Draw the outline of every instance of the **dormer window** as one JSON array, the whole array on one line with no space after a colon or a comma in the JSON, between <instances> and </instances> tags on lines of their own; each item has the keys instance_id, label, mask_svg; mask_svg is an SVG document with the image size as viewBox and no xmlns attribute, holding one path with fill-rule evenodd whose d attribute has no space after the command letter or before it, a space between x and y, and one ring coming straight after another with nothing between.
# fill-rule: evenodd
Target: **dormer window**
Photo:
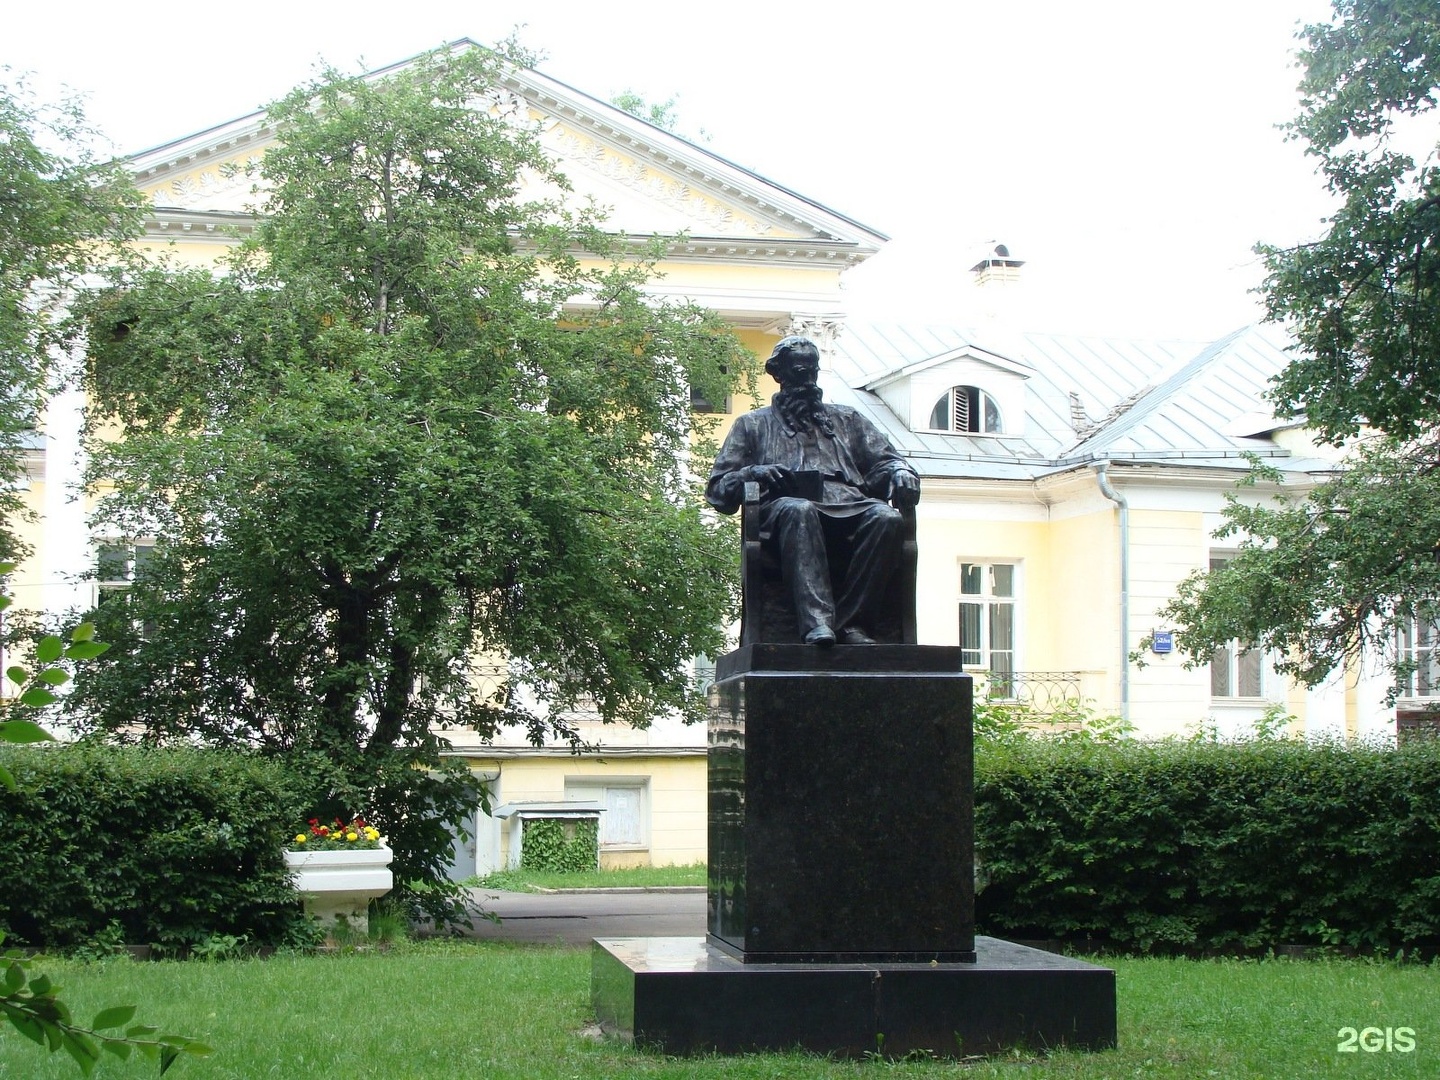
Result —
<instances>
[{"instance_id":1,"label":"dormer window","mask_svg":"<svg viewBox=\"0 0 1440 1080\"><path fill-rule=\"evenodd\" d=\"M961 433L979 433L994 434L1002 431L1000 410L992 397L975 386L962 385L951 388L936 402L930 416L929 426L931 430Z\"/></svg>"}]
</instances>

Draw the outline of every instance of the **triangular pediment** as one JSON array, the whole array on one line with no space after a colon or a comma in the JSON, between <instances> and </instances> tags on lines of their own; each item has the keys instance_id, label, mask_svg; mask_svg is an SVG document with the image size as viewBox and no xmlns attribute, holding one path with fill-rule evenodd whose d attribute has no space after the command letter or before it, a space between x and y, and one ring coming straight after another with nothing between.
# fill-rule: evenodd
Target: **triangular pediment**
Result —
<instances>
[{"instance_id":1,"label":"triangular pediment","mask_svg":"<svg viewBox=\"0 0 1440 1080\"><path fill-rule=\"evenodd\" d=\"M1021 435L1026 407L1026 382L1036 373L1030 364L967 343L892 367L853 387L877 395L911 431L927 430L941 398L960 387L978 389L1001 410L1003 427L995 429L1010 435Z\"/></svg>"},{"instance_id":2,"label":"triangular pediment","mask_svg":"<svg viewBox=\"0 0 1440 1080\"><path fill-rule=\"evenodd\" d=\"M952 373L958 375L970 370L987 369L1013 377L1028 378L1035 373L1030 365L972 345L965 346L909 363L881 374L865 383L863 389L879 393L884 387L921 376L932 379L939 375L941 381Z\"/></svg>"},{"instance_id":3,"label":"triangular pediment","mask_svg":"<svg viewBox=\"0 0 1440 1080\"><path fill-rule=\"evenodd\" d=\"M768 262L814 262L819 258L839 269L877 252L885 236L691 143L534 70L516 68L481 106L521 123L538 126L543 146L554 156L573 187L572 199L591 200L608 211L608 225L617 232L638 237L687 235L681 251L686 257ZM274 137L263 113L258 112L135 155L130 161L141 189L150 196L161 228L174 234L179 228L217 229L217 223L242 223L261 199L244 167L259 160ZM371 78L382 78L411 61L372 73ZM474 48L463 40L451 48ZM546 194L537 187L525 195Z\"/></svg>"}]
</instances>

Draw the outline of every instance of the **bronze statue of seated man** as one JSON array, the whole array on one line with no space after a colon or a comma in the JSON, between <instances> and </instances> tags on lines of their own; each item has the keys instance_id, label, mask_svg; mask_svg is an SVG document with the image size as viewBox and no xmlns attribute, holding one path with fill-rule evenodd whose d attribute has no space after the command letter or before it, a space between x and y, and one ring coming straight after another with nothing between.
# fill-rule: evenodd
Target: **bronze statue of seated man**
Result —
<instances>
[{"instance_id":1,"label":"bronze statue of seated man","mask_svg":"<svg viewBox=\"0 0 1440 1080\"><path fill-rule=\"evenodd\" d=\"M708 503L722 513L733 514L742 503L747 481L761 485L761 536L776 552L802 642L818 645L873 643L874 620L900 556L901 516L894 506L913 507L919 499L919 477L876 427L852 407L824 403L818 386L819 352L812 340L789 336L777 344L765 368L782 386L769 405L737 418L717 457L705 491Z\"/></svg>"}]
</instances>

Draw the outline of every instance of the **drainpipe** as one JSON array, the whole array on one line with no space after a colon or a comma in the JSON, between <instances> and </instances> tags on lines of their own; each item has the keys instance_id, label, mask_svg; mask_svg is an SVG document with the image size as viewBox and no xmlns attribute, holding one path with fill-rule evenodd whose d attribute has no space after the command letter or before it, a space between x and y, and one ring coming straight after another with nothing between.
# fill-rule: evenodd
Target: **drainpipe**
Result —
<instances>
[{"instance_id":1,"label":"drainpipe","mask_svg":"<svg viewBox=\"0 0 1440 1080\"><path fill-rule=\"evenodd\" d=\"M1108 460L1097 464L1096 475L1099 488L1103 495L1119 507L1120 547L1120 673L1121 718L1128 725L1130 718L1129 652L1128 652L1130 592L1129 545L1129 506L1125 498L1108 481Z\"/></svg>"}]
</instances>

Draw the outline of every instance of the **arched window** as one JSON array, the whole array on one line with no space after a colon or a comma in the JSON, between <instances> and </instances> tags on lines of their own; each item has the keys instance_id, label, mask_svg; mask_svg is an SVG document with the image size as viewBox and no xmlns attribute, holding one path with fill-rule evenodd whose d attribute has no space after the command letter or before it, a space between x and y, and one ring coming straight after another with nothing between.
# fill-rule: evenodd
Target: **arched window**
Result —
<instances>
[{"instance_id":1,"label":"arched window","mask_svg":"<svg viewBox=\"0 0 1440 1080\"><path fill-rule=\"evenodd\" d=\"M963 385L951 388L936 402L930 417L929 426L931 430L965 433L999 433L1002 429L1000 411L994 400L988 394L976 387Z\"/></svg>"}]
</instances>

